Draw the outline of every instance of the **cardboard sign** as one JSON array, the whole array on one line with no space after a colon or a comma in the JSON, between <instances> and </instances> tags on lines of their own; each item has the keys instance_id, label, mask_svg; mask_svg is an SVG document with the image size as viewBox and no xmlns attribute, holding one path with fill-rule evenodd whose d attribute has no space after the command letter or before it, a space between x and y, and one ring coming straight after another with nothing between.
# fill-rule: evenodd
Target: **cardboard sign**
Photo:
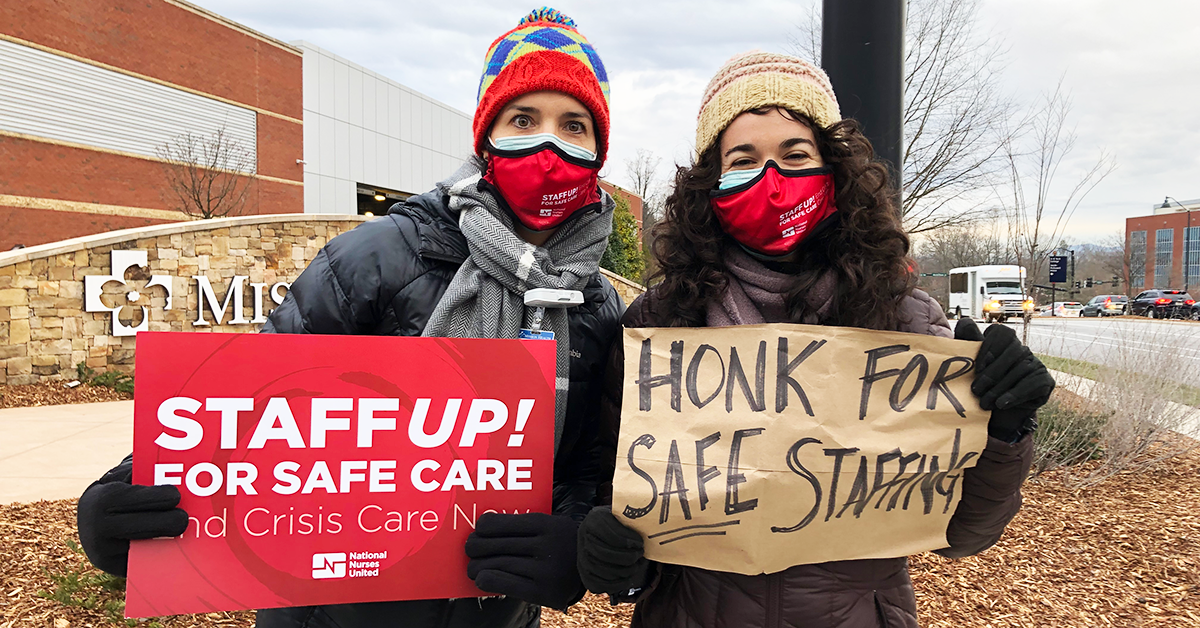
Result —
<instances>
[{"instance_id":1,"label":"cardboard sign","mask_svg":"<svg viewBox=\"0 0 1200 628\"><path fill-rule=\"evenodd\" d=\"M656 561L745 574L774 573L795 565L854 559L898 557L947 546L944 532L959 500L963 469L973 467L986 443L987 415L969 390L978 343L912 334L802 325L760 325L701 329L630 329L625 331L625 383L612 512L645 537L646 557Z\"/></svg>"},{"instance_id":2,"label":"cardboard sign","mask_svg":"<svg viewBox=\"0 0 1200 628\"><path fill-rule=\"evenodd\" d=\"M482 512L550 512L553 473L555 345L539 341L303 335L144 333L138 335L134 441L134 483L178 485L190 523L183 537L132 542L125 612L131 617L335 603L482 596L467 576L464 542Z\"/></svg>"}]
</instances>

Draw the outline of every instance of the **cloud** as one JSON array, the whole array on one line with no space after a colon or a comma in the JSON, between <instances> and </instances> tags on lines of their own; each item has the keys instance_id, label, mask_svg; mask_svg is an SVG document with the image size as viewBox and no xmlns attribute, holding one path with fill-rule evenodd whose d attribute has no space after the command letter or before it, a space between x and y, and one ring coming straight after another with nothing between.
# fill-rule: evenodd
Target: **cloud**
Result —
<instances>
[{"instance_id":1,"label":"cloud","mask_svg":"<svg viewBox=\"0 0 1200 628\"><path fill-rule=\"evenodd\" d=\"M1096 238L1123 228L1125 217L1149 214L1151 205L1167 194L1181 199L1200 197L1200 117L1200 109L1192 104L1200 100L1200 56L1195 51L1195 42L1200 40L1200 4L1186 0L1160 0L1150 3L1134 3L1111 0L1057 0L1053 3L1030 0L988 0L982 16L1004 36L1010 47L1009 64L1004 74L1006 85L1026 103L1053 87L1060 79L1073 96L1072 120L1077 136L1076 149L1058 174L1064 186L1074 183L1104 149L1117 160L1118 169L1083 202L1067 231L1078 239Z\"/></svg>"},{"instance_id":2,"label":"cloud","mask_svg":"<svg viewBox=\"0 0 1200 628\"><path fill-rule=\"evenodd\" d=\"M1133 4L1125 0L984 0L980 28L1003 37L1009 49L1003 82L1019 103L1031 103L1062 80L1073 96L1076 149L1064 163L1058 177L1067 190L1104 150L1115 157L1120 167L1092 193L1078 211L1067 232L1084 239L1117 231L1127 216L1149 213L1149 205L1167 194L1180 199L1200 198L1200 106L1200 56L1194 49L1200 38L1200 4L1191 0L1158 0ZM754 48L788 52L790 40L817 1L751 0L735 3L722 0L617 0L603 3L568 0L553 4L574 18L603 58L612 81L612 143L607 173L619 183L624 182L624 161L642 147L662 157L664 165L688 159L700 95L712 74L730 55ZM193 0L210 10L285 41L303 39L459 109L472 112L484 53L493 40L539 3L522 0L433 2L368 0L353 2L326 0Z\"/></svg>"},{"instance_id":3,"label":"cloud","mask_svg":"<svg viewBox=\"0 0 1200 628\"><path fill-rule=\"evenodd\" d=\"M625 182L623 161L642 148L662 156L664 166L689 159L699 99L712 73L733 54L755 48L785 52L795 25L801 23L814 1L748 0L734 5L722 0L599 3L571 0L553 5L574 18L602 57L611 79L613 132L607 174L619 183ZM489 44L538 4L526 1L392 2L373 0L351 3L326 0L198 0L203 7L286 42L303 39L468 113L473 111L483 57Z\"/></svg>"}]
</instances>

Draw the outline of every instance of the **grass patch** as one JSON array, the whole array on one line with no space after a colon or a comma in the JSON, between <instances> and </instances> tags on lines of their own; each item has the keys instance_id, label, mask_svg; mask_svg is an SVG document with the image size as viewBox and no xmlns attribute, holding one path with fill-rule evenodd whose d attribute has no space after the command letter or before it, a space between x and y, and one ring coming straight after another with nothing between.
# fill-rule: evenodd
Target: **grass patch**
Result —
<instances>
[{"instance_id":1,"label":"grass patch","mask_svg":"<svg viewBox=\"0 0 1200 628\"><path fill-rule=\"evenodd\" d=\"M83 383L92 386L106 387L121 393L134 394L134 380L133 376L116 371L98 372L88 366L83 362L76 364L77 378Z\"/></svg>"},{"instance_id":2,"label":"grass patch","mask_svg":"<svg viewBox=\"0 0 1200 628\"><path fill-rule=\"evenodd\" d=\"M1067 391L1056 390L1047 404L1037 410L1038 429L1033 434L1035 454L1031 474L1034 478L1047 471L1064 466L1070 466L1099 459L1104 455L1103 441L1105 424L1112 418L1112 413L1099 413L1089 410L1084 400Z\"/></svg>"},{"instance_id":3,"label":"grass patch","mask_svg":"<svg viewBox=\"0 0 1200 628\"><path fill-rule=\"evenodd\" d=\"M99 612L106 616L111 624L133 627L139 624L138 620L124 618L125 603L124 598L126 579L92 569L87 562L82 549L74 540L68 539L65 544L81 559L78 567L61 574L51 573L47 570L42 570L54 585L53 590L42 590L37 593L38 597L54 601L66 606ZM153 620L146 623L147 628L160 628L159 622Z\"/></svg>"},{"instance_id":4,"label":"grass patch","mask_svg":"<svg viewBox=\"0 0 1200 628\"><path fill-rule=\"evenodd\" d=\"M1095 363L1076 359L1053 356L1042 354L1036 354L1047 368L1092 380L1097 380L1104 367ZM1156 383L1165 383L1160 389L1169 391L1167 398L1171 401L1193 407L1200 408L1200 388L1138 373L1135 378L1128 380L1146 379Z\"/></svg>"}]
</instances>

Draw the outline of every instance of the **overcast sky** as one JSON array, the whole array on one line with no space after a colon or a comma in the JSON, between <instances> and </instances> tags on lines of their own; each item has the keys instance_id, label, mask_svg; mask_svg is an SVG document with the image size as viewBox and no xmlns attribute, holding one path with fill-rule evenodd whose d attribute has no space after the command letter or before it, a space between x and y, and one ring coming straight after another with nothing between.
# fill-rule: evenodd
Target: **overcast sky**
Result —
<instances>
[{"instance_id":1,"label":"overcast sky","mask_svg":"<svg viewBox=\"0 0 1200 628\"><path fill-rule=\"evenodd\" d=\"M1076 241L1094 241L1123 229L1125 217L1147 214L1166 194L1183 201L1200 198L1200 1L1193 0L984 0L979 27L1008 43L1003 85L1018 102L1032 102L1062 79L1073 97L1072 123L1079 137L1074 151L1063 164L1058 180L1067 188L1105 150L1115 158L1119 168L1098 186L1080 207L1067 231ZM605 2L561 0L552 5L573 17L604 60L612 85L612 137L606 175L619 184L625 182L624 161L642 147L663 158L663 176L672 163L688 161L699 100L711 74L731 55L754 48L785 53L816 0L610 0ZM493 39L514 26L539 0L358 0L191 0L202 6L283 41L306 40L468 113L473 111L483 56Z\"/></svg>"}]
</instances>

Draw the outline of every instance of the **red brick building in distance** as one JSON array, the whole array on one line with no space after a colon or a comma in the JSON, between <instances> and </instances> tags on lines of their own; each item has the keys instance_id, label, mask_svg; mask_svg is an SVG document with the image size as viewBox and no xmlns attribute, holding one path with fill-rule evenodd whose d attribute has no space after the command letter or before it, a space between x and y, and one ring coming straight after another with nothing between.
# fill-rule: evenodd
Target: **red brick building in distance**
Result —
<instances>
[{"instance_id":1,"label":"red brick building in distance","mask_svg":"<svg viewBox=\"0 0 1200 628\"><path fill-rule=\"evenodd\" d=\"M158 157L155 148L184 131L203 134L222 127L254 152L256 165L243 215L303 212L302 51L180 0L33 0L0 4L0 251L107 231L184 220L164 175L165 161Z\"/></svg>"},{"instance_id":2,"label":"red brick building in distance","mask_svg":"<svg viewBox=\"0 0 1200 628\"><path fill-rule=\"evenodd\" d=\"M1126 280L1132 294L1151 288L1200 290L1200 199L1178 202L1168 198L1163 204L1154 206L1152 215L1128 218L1126 222L1126 250L1128 268Z\"/></svg>"},{"instance_id":3,"label":"red brick building in distance","mask_svg":"<svg viewBox=\"0 0 1200 628\"><path fill-rule=\"evenodd\" d=\"M642 198L636 194L606 181L600 180L600 187L609 193L615 199L619 197L628 202L631 212L636 220L637 226L638 241L642 242L643 222L643 213L644 203Z\"/></svg>"}]
</instances>

